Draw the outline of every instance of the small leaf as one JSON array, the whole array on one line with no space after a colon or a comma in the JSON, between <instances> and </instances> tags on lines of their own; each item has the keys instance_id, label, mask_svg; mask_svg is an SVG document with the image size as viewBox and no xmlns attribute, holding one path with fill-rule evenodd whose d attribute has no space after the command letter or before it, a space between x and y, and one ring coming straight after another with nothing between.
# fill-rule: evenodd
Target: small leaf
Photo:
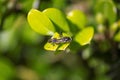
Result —
<instances>
[{"instance_id":1,"label":"small leaf","mask_svg":"<svg viewBox=\"0 0 120 80\"><path fill-rule=\"evenodd\" d=\"M57 49L59 45L55 44L54 44L47 42L44 47L46 50L55 51L57 50L55 49ZM59 36L59 35L60 34L56 33L52 36L51 40L53 38L57 38L58 40Z\"/></svg>"},{"instance_id":2,"label":"small leaf","mask_svg":"<svg viewBox=\"0 0 120 80\"><path fill-rule=\"evenodd\" d=\"M47 42L44 47L44 49L52 51L56 51L56 49L57 49L59 45L55 44L54 45L50 43Z\"/></svg>"},{"instance_id":3,"label":"small leaf","mask_svg":"<svg viewBox=\"0 0 120 80\"><path fill-rule=\"evenodd\" d=\"M33 30L43 35L53 35L53 34L55 31L54 27L52 23L46 15L39 11L35 9L31 9L28 14L27 18L30 25Z\"/></svg>"},{"instance_id":4,"label":"small leaf","mask_svg":"<svg viewBox=\"0 0 120 80\"><path fill-rule=\"evenodd\" d=\"M120 42L120 30L114 37L114 39L116 42Z\"/></svg>"},{"instance_id":5,"label":"small leaf","mask_svg":"<svg viewBox=\"0 0 120 80\"><path fill-rule=\"evenodd\" d=\"M81 31L75 36L75 41L79 43L80 45L84 45L89 44L93 36L94 32L94 31L93 27L88 27L86 28L85 28Z\"/></svg>"},{"instance_id":6,"label":"small leaf","mask_svg":"<svg viewBox=\"0 0 120 80\"><path fill-rule=\"evenodd\" d=\"M111 25L116 19L116 8L113 2L111 1L113 0L99 0L96 5L95 9L96 13L102 13L103 15L110 23Z\"/></svg>"},{"instance_id":7,"label":"small leaf","mask_svg":"<svg viewBox=\"0 0 120 80\"><path fill-rule=\"evenodd\" d=\"M85 27L86 21L86 17L82 11L78 10L74 10L70 12L69 12L67 16L68 20L69 20L74 24L77 26L79 26L77 27L81 29Z\"/></svg>"},{"instance_id":8,"label":"small leaf","mask_svg":"<svg viewBox=\"0 0 120 80\"><path fill-rule=\"evenodd\" d=\"M47 9L46 9L42 12L45 14L52 20L55 24L56 25L61 29L66 32L70 32L68 24L65 18L65 15L59 10L55 8L49 8Z\"/></svg>"}]
</instances>

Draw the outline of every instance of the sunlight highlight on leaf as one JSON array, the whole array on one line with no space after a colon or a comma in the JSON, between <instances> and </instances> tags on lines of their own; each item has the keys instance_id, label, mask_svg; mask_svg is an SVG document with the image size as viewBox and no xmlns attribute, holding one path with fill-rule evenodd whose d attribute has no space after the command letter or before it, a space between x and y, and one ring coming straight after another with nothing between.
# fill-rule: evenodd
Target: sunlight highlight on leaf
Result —
<instances>
[{"instance_id":1,"label":"sunlight highlight on leaf","mask_svg":"<svg viewBox=\"0 0 120 80\"><path fill-rule=\"evenodd\" d=\"M31 9L28 14L27 18L30 25L33 30L43 35L53 35L55 31L54 27L52 23L46 15L39 11L35 9Z\"/></svg>"},{"instance_id":2,"label":"sunlight highlight on leaf","mask_svg":"<svg viewBox=\"0 0 120 80\"><path fill-rule=\"evenodd\" d=\"M45 14L54 22L54 24L58 26L58 27L66 32L70 32L70 30L67 22L65 18L65 15L62 13L63 12L58 9L54 8L49 8L47 9L46 9L42 12Z\"/></svg>"},{"instance_id":3,"label":"sunlight highlight on leaf","mask_svg":"<svg viewBox=\"0 0 120 80\"><path fill-rule=\"evenodd\" d=\"M114 37L114 39L116 42L120 42L120 30Z\"/></svg>"},{"instance_id":4,"label":"sunlight highlight on leaf","mask_svg":"<svg viewBox=\"0 0 120 80\"><path fill-rule=\"evenodd\" d=\"M85 27L86 21L87 23L86 17L82 11L78 10L74 10L70 12L69 12L67 16L68 20L69 20L79 28L81 29Z\"/></svg>"},{"instance_id":5,"label":"sunlight highlight on leaf","mask_svg":"<svg viewBox=\"0 0 120 80\"><path fill-rule=\"evenodd\" d=\"M75 36L75 41L79 43L80 45L84 45L89 44L94 34L94 30L93 27L89 27L85 28L81 31Z\"/></svg>"}]
</instances>

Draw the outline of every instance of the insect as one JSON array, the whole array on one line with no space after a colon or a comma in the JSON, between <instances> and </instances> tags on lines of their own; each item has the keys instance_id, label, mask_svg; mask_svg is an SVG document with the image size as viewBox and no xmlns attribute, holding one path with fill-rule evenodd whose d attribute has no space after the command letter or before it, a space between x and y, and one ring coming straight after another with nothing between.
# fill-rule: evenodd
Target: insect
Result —
<instances>
[{"instance_id":1,"label":"insect","mask_svg":"<svg viewBox=\"0 0 120 80\"><path fill-rule=\"evenodd\" d=\"M64 33L60 34L56 32L55 34L54 32L54 34L48 41L45 45L44 48L47 50L53 51L60 50L64 50L68 47L72 40L72 39L68 34Z\"/></svg>"},{"instance_id":2,"label":"insect","mask_svg":"<svg viewBox=\"0 0 120 80\"><path fill-rule=\"evenodd\" d=\"M73 40L69 37L62 37L64 36L60 37L60 39L54 38L49 39L48 42L54 44L52 45L56 44L60 44L69 43Z\"/></svg>"}]
</instances>

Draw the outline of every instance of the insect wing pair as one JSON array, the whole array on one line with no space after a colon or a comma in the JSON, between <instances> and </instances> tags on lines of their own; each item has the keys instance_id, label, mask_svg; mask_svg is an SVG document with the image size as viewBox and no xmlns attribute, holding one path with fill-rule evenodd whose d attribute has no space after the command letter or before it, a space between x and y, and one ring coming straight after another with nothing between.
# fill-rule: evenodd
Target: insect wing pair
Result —
<instances>
[{"instance_id":1,"label":"insect wing pair","mask_svg":"<svg viewBox=\"0 0 120 80\"><path fill-rule=\"evenodd\" d=\"M71 37L65 33L62 33L62 35L57 33L57 31L51 38L51 40L50 38L46 44L45 44L44 48L47 50L53 51L60 50L65 50L69 45L71 41Z\"/></svg>"}]
</instances>

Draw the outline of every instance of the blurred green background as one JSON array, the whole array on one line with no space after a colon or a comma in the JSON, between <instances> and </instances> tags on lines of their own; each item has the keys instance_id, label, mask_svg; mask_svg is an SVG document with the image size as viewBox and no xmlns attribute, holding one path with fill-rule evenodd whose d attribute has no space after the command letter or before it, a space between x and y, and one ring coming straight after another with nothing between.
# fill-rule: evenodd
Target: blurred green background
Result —
<instances>
[{"instance_id":1,"label":"blurred green background","mask_svg":"<svg viewBox=\"0 0 120 80\"><path fill-rule=\"evenodd\" d=\"M120 26L120 1L118 0L0 0L0 80L120 80ZM57 8L61 10L65 13L67 13L72 10L77 9L78 9L84 12L87 18L87 25L91 25L94 26L95 32L94 37L91 43L91 44L85 46L81 46L76 43L73 43L68 50L69 51L63 51L59 52L60 54L55 55L54 52L44 50L43 46L47 42L48 36L44 36L40 35L32 30L29 25L26 19L27 19L27 14L31 8L35 8L39 10L43 10L50 7L52 7Z\"/></svg>"}]
</instances>

